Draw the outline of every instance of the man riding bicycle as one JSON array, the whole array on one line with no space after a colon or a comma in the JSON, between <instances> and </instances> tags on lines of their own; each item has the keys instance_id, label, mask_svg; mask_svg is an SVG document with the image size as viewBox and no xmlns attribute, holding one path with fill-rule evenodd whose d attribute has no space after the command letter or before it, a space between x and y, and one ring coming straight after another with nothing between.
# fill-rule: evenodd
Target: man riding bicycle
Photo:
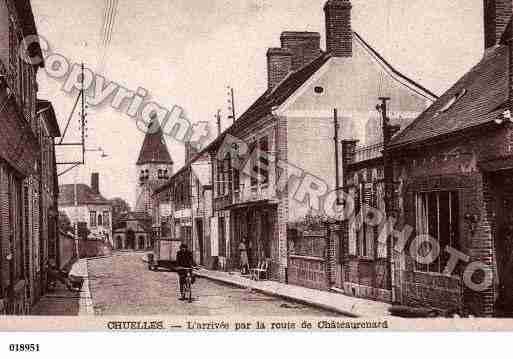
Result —
<instances>
[{"instance_id":1,"label":"man riding bicycle","mask_svg":"<svg viewBox=\"0 0 513 359\"><path fill-rule=\"evenodd\" d=\"M185 293L184 289L187 275L190 270L192 273L192 269L195 265L192 252L188 248L186 244L181 244L178 253L177 251L176 261L177 271L179 278L180 291L182 300L185 300ZM191 272L192 281L194 281L194 276L193 278Z\"/></svg>"}]
</instances>

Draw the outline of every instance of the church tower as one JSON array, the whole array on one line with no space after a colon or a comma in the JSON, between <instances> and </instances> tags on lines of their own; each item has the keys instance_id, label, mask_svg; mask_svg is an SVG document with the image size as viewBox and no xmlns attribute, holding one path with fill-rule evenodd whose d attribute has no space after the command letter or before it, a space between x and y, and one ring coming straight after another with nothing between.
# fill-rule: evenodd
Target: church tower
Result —
<instances>
[{"instance_id":1,"label":"church tower","mask_svg":"<svg viewBox=\"0 0 513 359\"><path fill-rule=\"evenodd\" d=\"M140 212L145 212L152 216L152 209L151 196L154 190L161 185L167 182L173 173L173 162L168 150L159 121L156 117L150 122L136 165L137 186L136 189L136 202L135 211Z\"/></svg>"}]
</instances>

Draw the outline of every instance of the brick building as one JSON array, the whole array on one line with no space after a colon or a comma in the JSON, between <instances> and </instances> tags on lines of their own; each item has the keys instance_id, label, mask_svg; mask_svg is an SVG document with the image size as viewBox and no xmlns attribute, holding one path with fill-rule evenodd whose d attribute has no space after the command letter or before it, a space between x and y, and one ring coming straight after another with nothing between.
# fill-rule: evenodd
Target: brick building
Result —
<instances>
[{"instance_id":1,"label":"brick building","mask_svg":"<svg viewBox=\"0 0 513 359\"><path fill-rule=\"evenodd\" d=\"M57 180L53 144L53 138L60 136L55 116L48 102L37 102L36 97L37 90L36 77L38 70L45 63L31 64L18 54L24 37L37 34L36 28L30 2L25 0L14 1L8 0L0 4L0 84L2 134L0 138L0 313L15 314L28 314L31 306L46 291L46 267L49 260L56 260L56 218L55 201ZM29 46L27 55L41 57L41 51L37 42Z\"/></svg>"},{"instance_id":2,"label":"brick building","mask_svg":"<svg viewBox=\"0 0 513 359\"><path fill-rule=\"evenodd\" d=\"M388 152L393 159L396 190L397 231L414 231L404 250L394 253L393 262L396 300L405 304L468 312L481 316L489 316L504 311L511 312L511 286L510 282L512 230L513 226L511 215L513 199L512 194L511 171L513 167L511 109L512 100L511 41L511 22L512 1L484 1L485 52L481 61L471 69L428 109L393 139ZM427 261L420 261L431 249L421 247L416 251L408 251L415 235L428 234L437 240L441 253ZM449 268L451 253L446 250L463 253L455 268ZM483 288L472 287L470 283L483 284Z\"/></svg>"}]
</instances>

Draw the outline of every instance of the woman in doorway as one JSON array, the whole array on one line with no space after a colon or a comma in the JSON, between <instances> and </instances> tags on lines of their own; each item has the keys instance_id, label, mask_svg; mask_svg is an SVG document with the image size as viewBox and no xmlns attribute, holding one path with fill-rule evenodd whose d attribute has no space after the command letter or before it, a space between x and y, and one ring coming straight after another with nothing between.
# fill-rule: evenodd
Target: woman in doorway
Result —
<instances>
[{"instance_id":1,"label":"woman in doorway","mask_svg":"<svg viewBox=\"0 0 513 359\"><path fill-rule=\"evenodd\" d=\"M239 246L240 258L240 264L241 274L246 275L244 274L248 274L249 270L249 265L247 249L246 245L247 241L244 237Z\"/></svg>"}]
</instances>

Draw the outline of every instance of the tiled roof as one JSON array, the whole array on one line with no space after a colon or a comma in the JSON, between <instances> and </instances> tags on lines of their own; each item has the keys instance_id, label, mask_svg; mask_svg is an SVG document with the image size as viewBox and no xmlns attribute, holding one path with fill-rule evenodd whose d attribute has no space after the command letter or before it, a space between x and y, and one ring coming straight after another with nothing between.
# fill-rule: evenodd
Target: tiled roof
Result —
<instances>
[{"instance_id":1,"label":"tiled roof","mask_svg":"<svg viewBox=\"0 0 513 359\"><path fill-rule=\"evenodd\" d=\"M155 119L150 123L138 158L137 165L152 163L161 164L174 164L169 153L161 127L157 119Z\"/></svg>"},{"instance_id":2,"label":"tiled roof","mask_svg":"<svg viewBox=\"0 0 513 359\"><path fill-rule=\"evenodd\" d=\"M106 205L111 203L100 194L95 193L88 185L84 184L77 184L77 191L78 205L92 204L93 205ZM74 184L67 184L59 186L59 198L58 202L59 206L73 206L75 202L74 189Z\"/></svg>"},{"instance_id":3,"label":"tiled roof","mask_svg":"<svg viewBox=\"0 0 513 359\"><path fill-rule=\"evenodd\" d=\"M505 103L508 99L508 74L509 48L504 45L500 45L488 51L480 62L476 65L424 112L400 133L395 136L391 143L391 147L397 147L430 139L484 124L496 119L505 108Z\"/></svg>"}]
</instances>

